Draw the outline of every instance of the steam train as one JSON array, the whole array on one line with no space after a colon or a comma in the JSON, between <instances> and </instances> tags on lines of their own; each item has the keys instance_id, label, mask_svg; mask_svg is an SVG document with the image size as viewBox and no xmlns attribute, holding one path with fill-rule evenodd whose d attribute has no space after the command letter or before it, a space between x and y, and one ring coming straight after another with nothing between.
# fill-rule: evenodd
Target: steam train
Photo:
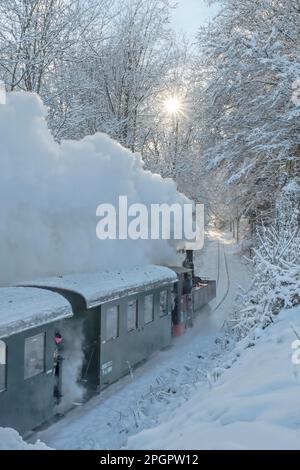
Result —
<instances>
[{"instance_id":1,"label":"steam train","mask_svg":"<svg viewBox=\"0 0 300 470\"><path fill-rule=\"evenodd\" d=\"M200 309L216 296L216 281L201 280L194 275L193 257L190 251L183 266L174 268L150 265L121 270L61 276L28 283L14 287L0 288L0 426L16 428L23 435L44 423L51 422L61 408L65 410L72 406L68 390L73 381L83 391L85 401L131 371L136 365L146 360L155 351L163 349L169 345L173 335L182 334L193 322Z\"/></svg>"}]
</instances>

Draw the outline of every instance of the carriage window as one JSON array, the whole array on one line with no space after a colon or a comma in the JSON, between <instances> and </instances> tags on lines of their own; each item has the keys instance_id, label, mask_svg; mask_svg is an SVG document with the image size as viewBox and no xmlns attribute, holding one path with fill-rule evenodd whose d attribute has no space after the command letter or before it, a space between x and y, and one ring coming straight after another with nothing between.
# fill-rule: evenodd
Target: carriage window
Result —
<instances>
[{"instance_id":1,"label":"carriage window","mask_svg":"<svg viewBox=\"0 0 300 470\"><path fill-rule=\"evenodd\" d=\"M168 294L166 290L160 292L160 317L166 316L168 313Z\"/></svg>"},{"instance_id":2,"label":"carriage window","mask_svg":"<svg viewBox=\"0 0 300 470\"><path fill-rule=\"evenodd\" d=\"M117 305L111 307L107 309L106 314L106 341L117 338L119 335L119 306Z\"/></svg>"},{"instance_id":3,"label":"carriage window","mask_svg":"<svg viewBox=\"0 0 300 470\"><path fill-rule=\"evenodd\" d=\"M137 317L138 319L137 312L137 300L135 299L136 300L128 301L127 306L127 330L128 332L137 329Z\"/></svg>"},{"instance_id":4,"label":"carriage window","mask_svg":"<svg viewBox=\"0 0 300 470\"><path fill-rule=\"evenodd\" d=\"M43 333L25 339L24 358L24 379L30 378L44 372L45 368L45 334Z\"/></svg>"},{"instance_id":5,"label":"carriage window","mask_svg":"<svg viewBox=\"0 0 300 470\"><path fill-rule=\"evenodd\" d=\"M6 344L2 341L0 339L0 392L4 391L6 388Z\"/></svg>"},{"instance_id":6,"label":"carriage window","mask_svg":"<svg viewBox=\"0 0 300 470\"><path fill-rule=\"evenodd\" d=\"M148 295L146 296L145 297L145 305L144 318L145 324L151 323L154 319L154 308L153 295Z\"/></svg>"}]
</instances>

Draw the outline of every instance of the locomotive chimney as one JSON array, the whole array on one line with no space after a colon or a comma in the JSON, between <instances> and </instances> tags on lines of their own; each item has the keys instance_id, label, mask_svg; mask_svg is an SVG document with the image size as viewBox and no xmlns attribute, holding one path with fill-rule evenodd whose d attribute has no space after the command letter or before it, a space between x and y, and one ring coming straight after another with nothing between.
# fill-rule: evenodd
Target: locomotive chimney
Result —
<instances>
[{"instance_id":1,"label":"locomotive chimney","mask_svg":"<svg viewBox=\"0 0 300 470\"><path fill-rule=\"evenodd\" d=\"M194 251L192 250L186 250L186 257L184 262L184 266L187 268L191 268L192 270L192 274L194 278Z\"/></svg>"}]
</instances>

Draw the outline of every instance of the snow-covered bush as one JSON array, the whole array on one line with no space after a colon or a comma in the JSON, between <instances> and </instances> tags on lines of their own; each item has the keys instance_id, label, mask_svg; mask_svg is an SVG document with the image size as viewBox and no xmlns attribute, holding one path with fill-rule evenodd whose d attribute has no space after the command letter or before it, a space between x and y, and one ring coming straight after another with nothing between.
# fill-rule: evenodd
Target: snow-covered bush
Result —
<instances>
[{"instance_id":1,"label":"snow-covered bush","mask_svg":"<svg viewBox=\"0 0 300 470\"><path fill-rule=\"evenodd\" d=\"M254 272L254 277L251 287L243 296L243 308L235 313L230 322L236 337L240 339L245 336L254 328L264 328L269 325L281 310L288 309L300 304L300 240L299 217L297 195L299 188L294 184L285 187L277 206L277 214L273 225L266 227L262 226L257 232L258 243L252 261Z\"/></svg>"}]
</instances>

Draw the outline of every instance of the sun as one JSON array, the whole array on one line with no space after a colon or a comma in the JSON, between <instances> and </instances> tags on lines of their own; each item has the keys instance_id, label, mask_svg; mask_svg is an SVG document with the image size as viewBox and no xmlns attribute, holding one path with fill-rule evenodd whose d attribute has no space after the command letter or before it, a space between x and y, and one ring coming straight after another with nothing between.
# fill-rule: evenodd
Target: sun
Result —
<instances>
[{"instance_id":1,"label":"sun","mask_svg":"<svg viewBox=\"0 0 300 470\"><path fill-rule=\"evenodd\" d=\"M168 97L164 102L164 106L167 113L175 115L177 115L182 112L182 103L179 97L175 95Z\"/></svg>"}]
</instances>

